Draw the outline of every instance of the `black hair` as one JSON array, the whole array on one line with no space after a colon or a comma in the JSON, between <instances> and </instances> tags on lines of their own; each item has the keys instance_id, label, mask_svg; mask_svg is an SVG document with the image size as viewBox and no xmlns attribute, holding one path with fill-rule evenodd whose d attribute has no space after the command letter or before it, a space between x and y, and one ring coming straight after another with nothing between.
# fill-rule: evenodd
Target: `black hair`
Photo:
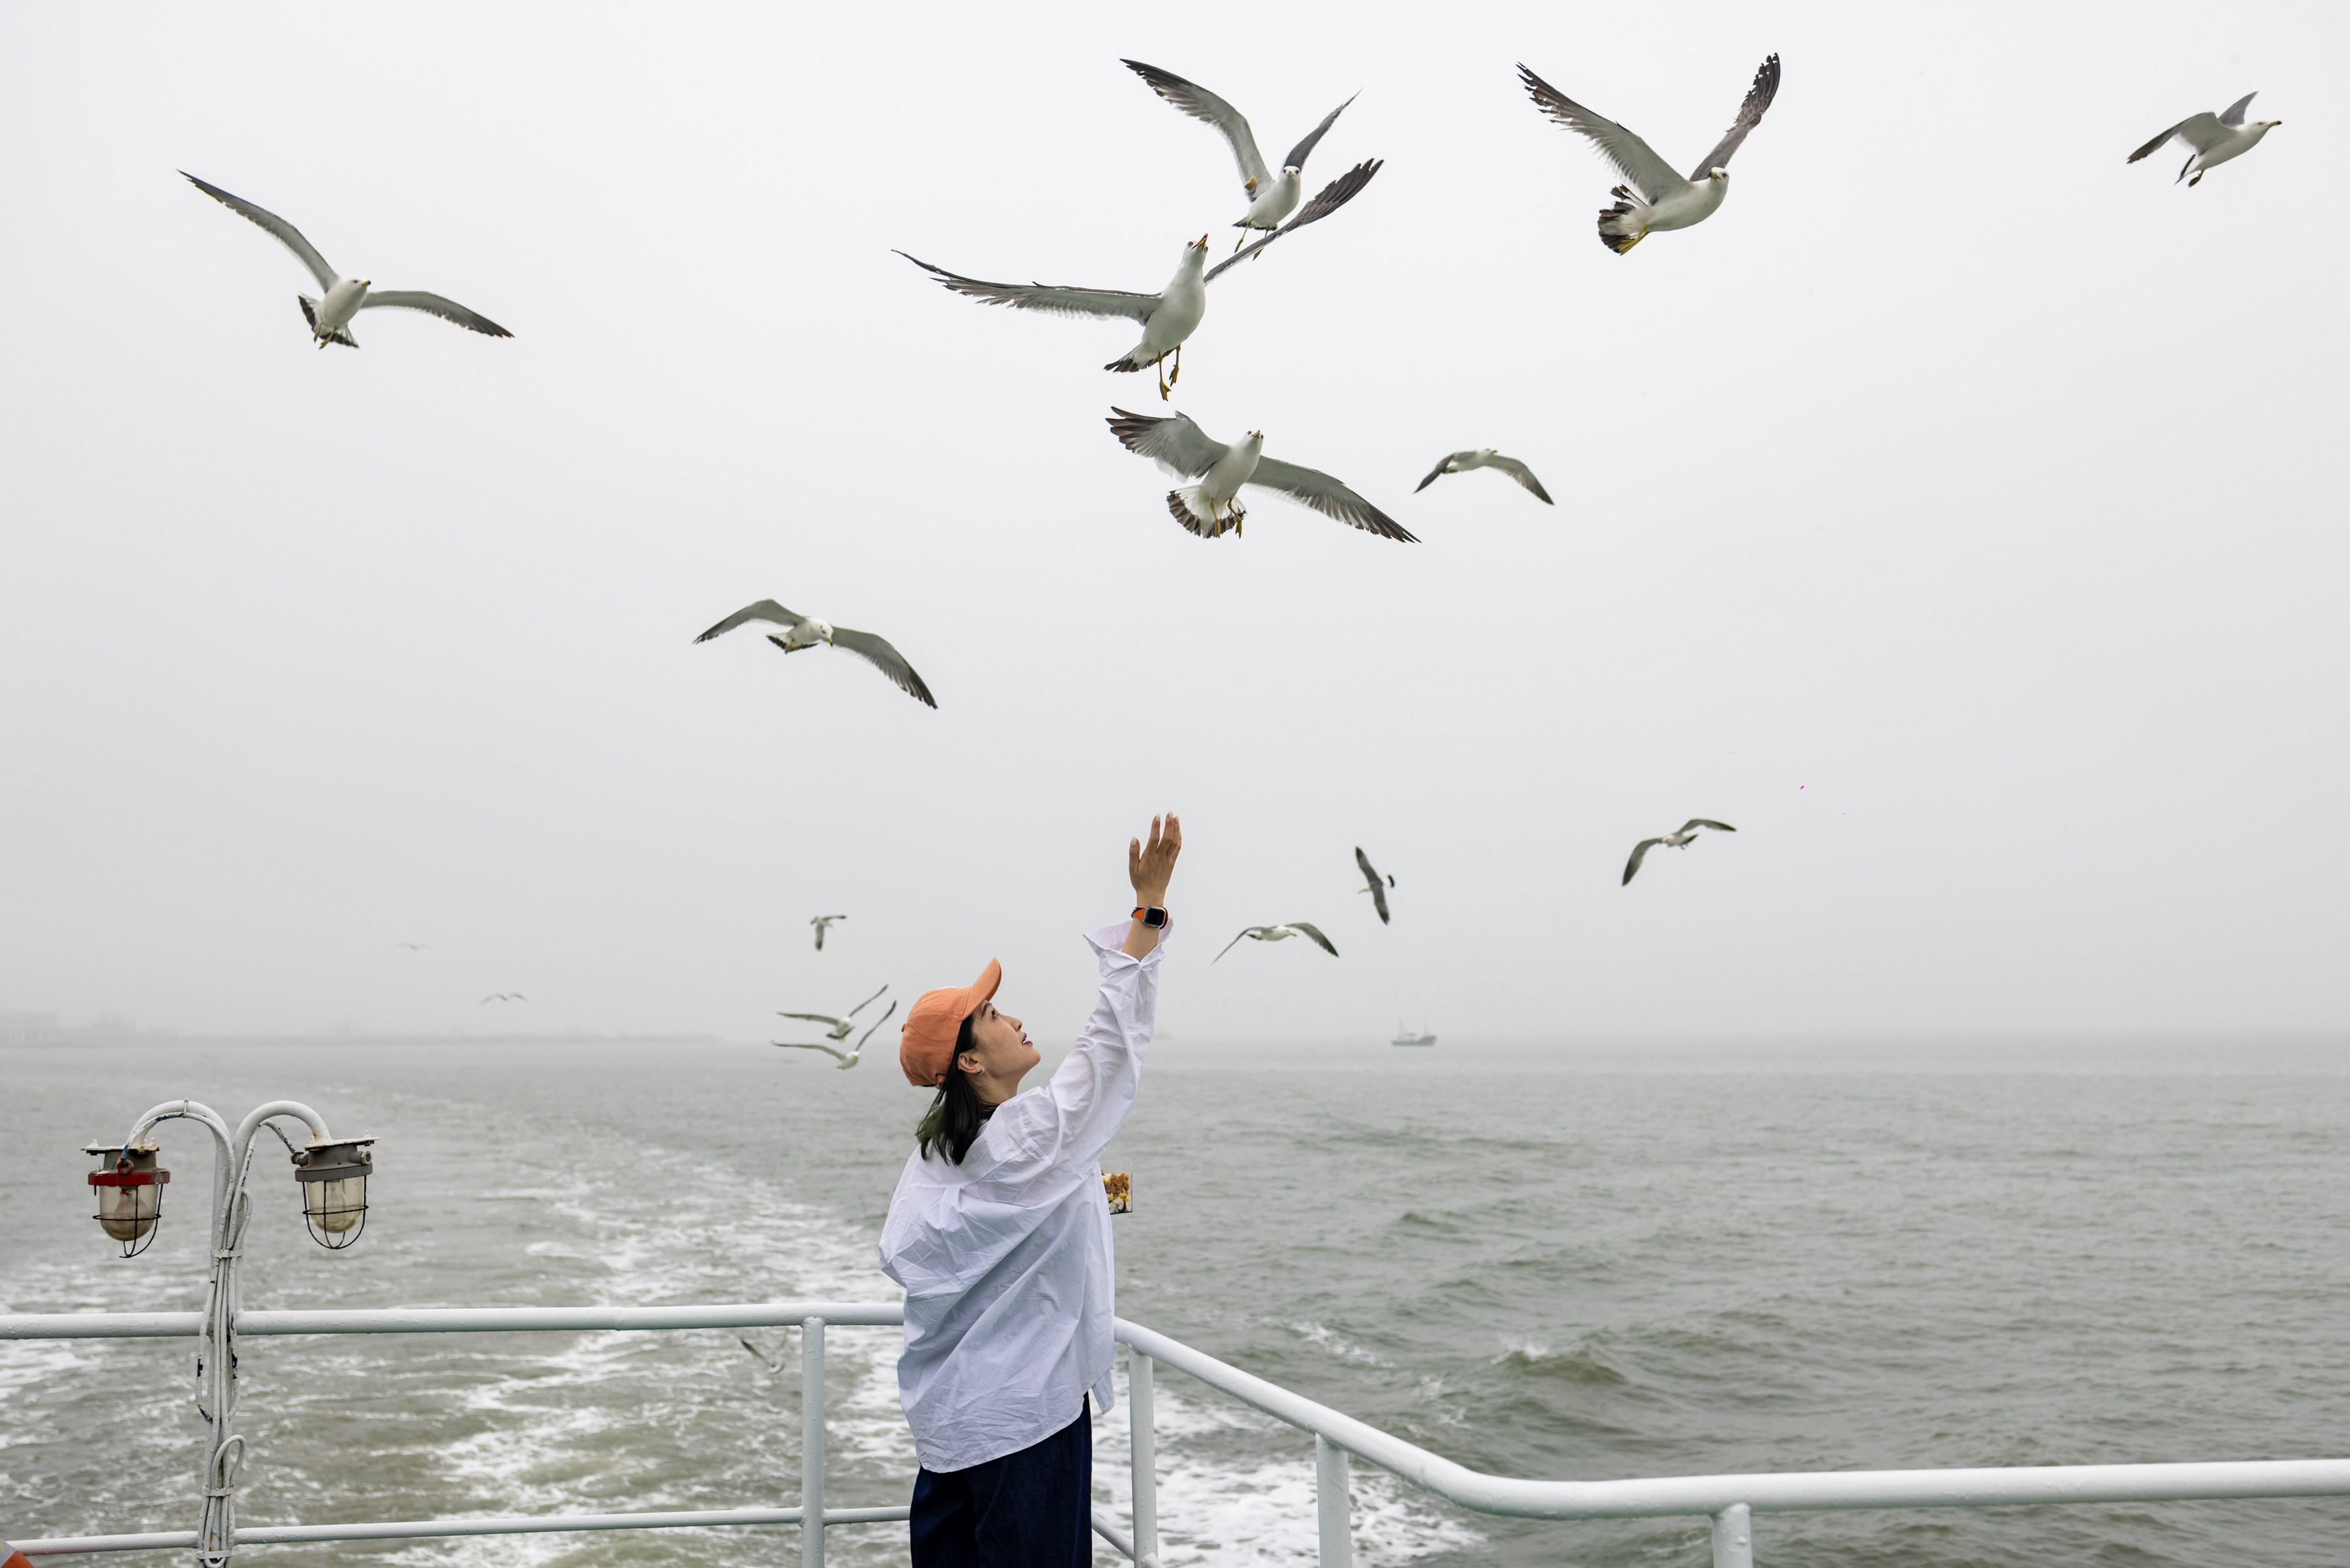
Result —
<instances>
[{"instance_id":1,"label":"black hair","mask_svg":"<svg viewBox=\"0 0 2350 1568\"><path fill-rule=\"evenodd\" d=\"M973 1048L971 1016L962 1022L945 1075L937 1095L914 1131L923 1157L941 1153L951 1163L960 1164L983 1129L993 1107L982 1104L967 1075L957 1064L961 1054Z\"/></svg>"}]
</instances>

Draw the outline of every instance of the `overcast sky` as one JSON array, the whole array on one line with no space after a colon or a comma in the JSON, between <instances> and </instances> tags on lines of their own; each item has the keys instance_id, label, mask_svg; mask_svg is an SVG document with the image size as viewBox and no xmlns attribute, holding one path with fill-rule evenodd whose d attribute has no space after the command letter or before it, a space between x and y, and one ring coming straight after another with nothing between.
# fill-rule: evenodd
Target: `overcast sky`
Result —
<instances>
[{"instance_id":1,"label":"overcast sky","mask_svg":"<svg viewBox=\"0 0 2350 1568\"><path fill-rule=\"evenodd\" d=\"M1161 806L1186 818L1164 1016L1176 1038L1382 1038L1403 1018L1452 1036L2342 1027L2350 831L2343 486L2345 8L2329 5L1459 7L1192 5L915 11L886 6L9 7L0 17L0 1005L207 1030L488 1028L483 992L525 992L505 1027L767 1032L771 1012L966 981L992 953L1041 1044L1075 1029L1091 981L1078 931L1125 913L1124 841ZM1424 541L1393 545L1264 497L1242 540L1198 541L1169 519L1166 478L1107 433L1109 406L1159 410L1151 378L1104 374L1128 327L984 309L924 281L891 247L980 276L1155 290L1199 233L1222 248L1243 205L1225 148L1118 66L1126 55L1187 75L1236 102L1276 151L1359 90L1307 168L1309 190L1367 156L1388 163L1351 208L1215 284L1174 408L1348 481ZM1519 60L1687 166L1713 143L1770 50L1785 79L1713 220L1613 256L1591 232L1613 175L1515 85ZM347 273L448 294L514 329L498 342L404 311L362 317L359 352L311 348L294 298L315 286L276 244L179 179L182 168L285 214ZM691 636L761 596L892 638L939 696L932 713L848 655ZM2283 129L2193 190L2171 182L2184 152L2122 161L2161 127L2251 91ZM1491 443L1530 461L1558 502L1546 509L1493 473L1410 487L1447 451ZM1696 814L1737 826L1617 883L1630 845ZM1343 957L1292 942L1211 956L1243 923L1320 922ZM1355 890L1357 843L1399 879L1389 929ZM819 956L806 919L847 911Z\"/></svg>"}]
</instances>

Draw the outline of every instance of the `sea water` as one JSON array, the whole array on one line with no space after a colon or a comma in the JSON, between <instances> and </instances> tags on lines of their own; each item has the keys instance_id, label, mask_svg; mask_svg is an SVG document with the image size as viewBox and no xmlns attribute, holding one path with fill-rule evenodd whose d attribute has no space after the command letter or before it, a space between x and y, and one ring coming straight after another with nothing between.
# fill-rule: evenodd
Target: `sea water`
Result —
<instances>
[{"instance_id":1,"label":"sea water","mask_svg":"<svg viewBox=\"0 0 2350 1568\"><path fill-rule=\"evenodd\" d=\"M2350 1047L2340 1042L1487 1044L1447 1038L1436 1050L1163 1043L1107 1165L1133 1171L1134 1212L1115 1220L1120 1313L1482 1470L1576 1480L1761 1469L2322 1457L2350 1455ZM318 1044L25 1049L0 1053L0 1311L189 1310L200 1300L210 1139L182 1123L161 1134L174 1179L152 1250L121 1261L91 1220L81 1143L116 1139L149 1104L190 1094L231 1116L280 1095L313 1103L340 1133L379 1138L363 1240L331 1255L306 1238L283 1150L263 1140L246 1274L248 1308L889 1299L873 1245L920 1100L880 1052L858 1071L758 1045ZM243 1341L244 1523L763 1505L795 1501L799 1432L796 1335L725 1333L269 1337ZM191 1528L197 1511L193 1344L150 1340L0 1344L0 1537ZM1758 1561L1911 1568L1989 1563L2339 1565L2350 1501L1757 1517ZM1313 1561L1312 1440L1168 1371L1158 1380L1161 1528L1169 1563L1266 1564ZM1357 1559L1368 1564L1702 1563L1703 1522L1537 1523L1471 1516L1356 1466ZM795 1530L515 1537L255 1550L271 1563L795 1563ZM894 1394L895 1329L836 1328L828 1334L829 1503L902 1503L913 1460ZM1125 1408L1097 1426L1097 1492L1124 1514ZM903 1562L901 1525L832 1532L833 1562Z\"/></svg>"}]
</instances>

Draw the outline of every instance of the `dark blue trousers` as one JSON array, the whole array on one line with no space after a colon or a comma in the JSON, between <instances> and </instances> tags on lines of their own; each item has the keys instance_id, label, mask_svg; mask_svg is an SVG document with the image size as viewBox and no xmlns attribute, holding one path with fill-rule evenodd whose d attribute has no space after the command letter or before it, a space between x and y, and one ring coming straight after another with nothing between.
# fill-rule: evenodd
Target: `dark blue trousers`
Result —
<instances>
[{"instance_id":1,"label":"dark blue trousers","mask_svg":"<svg viewBox=\"0 0 2350 1568\"><path fill-rule=\"evenodd\" d=\"M1092 1562L1091 1497L1091 1442L1088 1398L1071 1425L1027 1449L951 1473L919 1470L909 1511L911 1568L1089 1568Z\"/></svg>"}]
</instances>

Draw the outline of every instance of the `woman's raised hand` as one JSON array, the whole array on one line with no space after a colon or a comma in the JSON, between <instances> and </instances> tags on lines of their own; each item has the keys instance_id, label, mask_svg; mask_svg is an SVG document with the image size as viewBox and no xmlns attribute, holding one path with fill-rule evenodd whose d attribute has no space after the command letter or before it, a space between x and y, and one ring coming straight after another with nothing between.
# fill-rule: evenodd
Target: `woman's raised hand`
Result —
<instances>
[{"instance_id":1,"label":"woman's raised hand","mask_svg":"<svg viewBox=\"0 0 2350 1568\"><path fill-rule=\"evenodd\" d=\"M1130 840L1128 858L1129 879L1139 903L1146 907L1164 907L1167 889L1182 845L1180 818L1170 811L1162 817L1153 817L1147 840Z\"/></svg>"}]
</instances>

